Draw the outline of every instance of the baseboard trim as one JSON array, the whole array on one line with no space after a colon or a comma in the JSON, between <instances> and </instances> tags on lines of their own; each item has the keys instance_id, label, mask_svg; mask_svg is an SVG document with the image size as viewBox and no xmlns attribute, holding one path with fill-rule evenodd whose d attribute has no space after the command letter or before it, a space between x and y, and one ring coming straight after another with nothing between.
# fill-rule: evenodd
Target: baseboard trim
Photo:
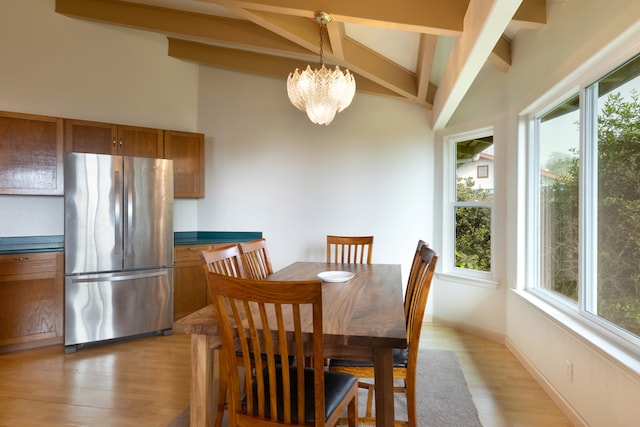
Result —
<instances>
[{"instance_id":1,"label":"baseboard trim","mask_svg":"<svg viewBox=\"0 0 640 427\"><path fill-rule=\"evenodd\" d=\"M505 344L505 336L494 332L489 330L470 325L451 321L434 316L432 319L432 323L440 325L486 339L493 342L500 344Z\"/></svg>"},{"instance_id":2,"label":"baseboard trim","mask_svg":"<svg viewBox=\"0 0 640 427\"><path fill-rule=\"evenodd\" d=\"M517 347L509 338L505 338L505 344L508 349L524 367L545 392L554 402L575 427L588 427L588 423L583 419L552 385L539 371Z\"/></svg>"}]
</instances>

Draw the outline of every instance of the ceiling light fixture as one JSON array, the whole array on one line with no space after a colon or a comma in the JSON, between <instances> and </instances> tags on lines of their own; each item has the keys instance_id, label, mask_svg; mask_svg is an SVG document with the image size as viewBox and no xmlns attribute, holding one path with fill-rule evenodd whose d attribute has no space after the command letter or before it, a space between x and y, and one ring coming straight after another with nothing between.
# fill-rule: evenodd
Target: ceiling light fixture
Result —
<instances>
[{"instance_id":1,"label":"ceiling light fixture","mask_svg":"<svg viewBox=\"0 0 640 427\"><path fill-rule=\"evenodd\" d=\"M355 80L348 69L342 70L337 66L332 70L327 69L323 62L323 29L332 19L328 13L318 12L315 19L320 23L320 68L312 70L309 64L302 73L297 69L288 75L287 84L288 96L292 104L301 111L306 112L310 120L314 123L327 126L334 118L337 112L341 112L350 105L356 90Z\"/></svg>"}]
</instances>

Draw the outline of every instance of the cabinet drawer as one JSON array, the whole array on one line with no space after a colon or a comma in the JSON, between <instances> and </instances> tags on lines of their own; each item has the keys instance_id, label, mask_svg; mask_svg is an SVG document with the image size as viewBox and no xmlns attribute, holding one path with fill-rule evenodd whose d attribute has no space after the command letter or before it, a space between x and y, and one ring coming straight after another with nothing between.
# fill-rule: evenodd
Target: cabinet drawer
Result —
<instances>
[{"instance_id":1,"label":"cabinet drawer","mask_svg":"<svg viewBox=\"0 0 640 427\"><path fill-rule=\"evenodd\" d=\"M174 252L174 262L175 264L187 262L200 262L200 252L202 251L211 249L213 245L207 244L205 245L176 246Z\"/></svg>"},{"instance_id":2,"label":"cabinet drawer","mask_svg":"<svg viewBox=\"0 0 640 427\"><path fill-rule=\"evenodd\" d=\"M30 253L26 254L20 254L0 255L0 282L19 280L52 278L62 271L62 262L58 263L57 259L62 254L54 253Z\"/></svg>"}]
</instances>

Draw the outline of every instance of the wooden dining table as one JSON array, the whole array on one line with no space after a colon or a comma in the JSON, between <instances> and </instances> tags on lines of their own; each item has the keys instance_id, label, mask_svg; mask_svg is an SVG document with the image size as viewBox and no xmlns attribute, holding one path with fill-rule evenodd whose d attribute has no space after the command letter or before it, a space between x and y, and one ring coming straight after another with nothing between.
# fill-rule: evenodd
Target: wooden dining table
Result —
<instances>
[{"instance_id":1,"label":"wooden dining table","mask_svg":"<svg viewBox=\"0 0 640 427\"><path fill-rule=\"evenodd\" d=\"M393 368L392 348L407 348L401 273L400 264L336 264L321 262L296 262L271 275L268 280L315 280L319 273L327 271L345 271L355 273L352 279L342 282L323 282L324 357L374 362L375 394L376 426L394 426ZM190 426L213 426L215 422L215 386L217 371L217 349L221 344L213 304L174 322L174 333L191 333L191 375Z\"/></svg>"}]
</instances>

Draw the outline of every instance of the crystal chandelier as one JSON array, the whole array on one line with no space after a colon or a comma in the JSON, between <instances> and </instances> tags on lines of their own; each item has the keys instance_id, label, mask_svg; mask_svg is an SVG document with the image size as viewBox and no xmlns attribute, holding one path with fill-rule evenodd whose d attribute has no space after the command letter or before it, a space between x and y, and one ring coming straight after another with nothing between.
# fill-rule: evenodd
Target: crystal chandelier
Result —
<instances>
[{"instance_id":1,"label":"crystal chandelier","mask_svg":"<svg viewBox=\"0 0 640 427\"><path fill-rule=\"evenodd\" d=\"M306 112L310 120L314 123L327 126L334 118L337 112L341 112L351 103L356 89L355 80L347 68L343 72L337 65L333 71L326 68L323 62L323 27L332 20L331 16L324 12L317 12L316 19L320 24L320 68L312 70L309 64L303 72L298 69L288 75L287 88L288 96L292 104L300 110Z\"/></svg>"}]
</instances>

